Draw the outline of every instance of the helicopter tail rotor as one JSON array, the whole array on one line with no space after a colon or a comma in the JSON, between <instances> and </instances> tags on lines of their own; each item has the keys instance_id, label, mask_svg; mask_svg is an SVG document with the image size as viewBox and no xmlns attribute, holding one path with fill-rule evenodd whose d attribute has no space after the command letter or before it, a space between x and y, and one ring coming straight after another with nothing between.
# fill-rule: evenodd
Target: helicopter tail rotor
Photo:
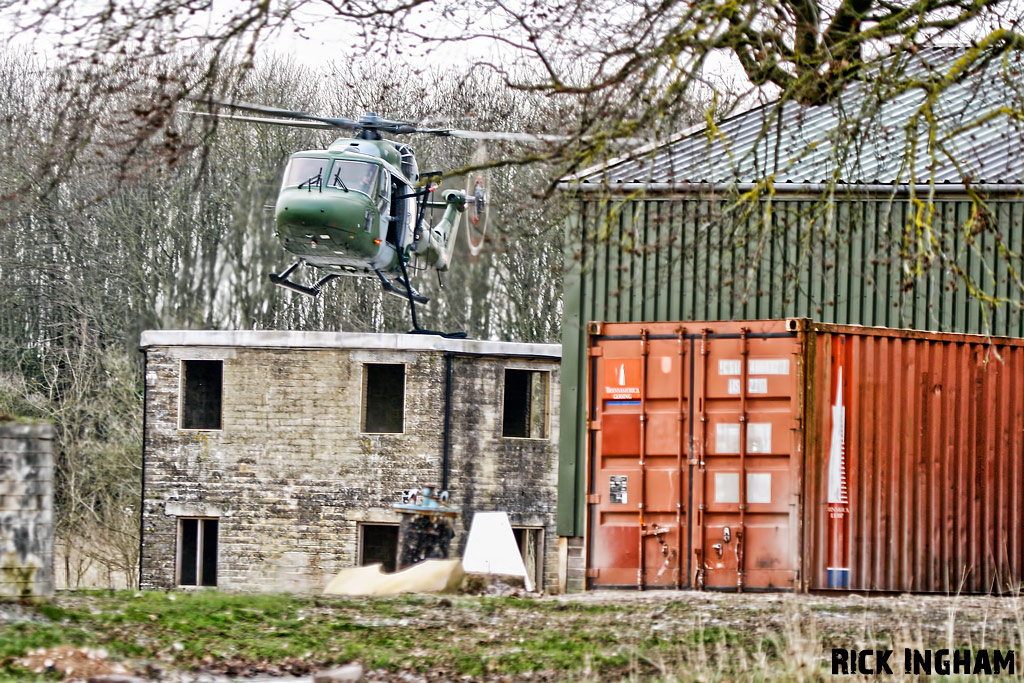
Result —
<instances>
[{"instance_id":1,"label":"helicopter tail rotor","mask_svg":"<svg viewBox=\"0 0 1024 683\"><path fill-rule=\"evenodd\" d=\"M465 187L468 207L464 215L466 240L471 260L475 262L484 248L489 220L488 198L487 193L490 186L490 176L489 169L483 168L476 172L467 175ZM484 166L489 161L486 145L481 141L478 145L471 160L471 166Z\"/></svg>"}]
</instances>

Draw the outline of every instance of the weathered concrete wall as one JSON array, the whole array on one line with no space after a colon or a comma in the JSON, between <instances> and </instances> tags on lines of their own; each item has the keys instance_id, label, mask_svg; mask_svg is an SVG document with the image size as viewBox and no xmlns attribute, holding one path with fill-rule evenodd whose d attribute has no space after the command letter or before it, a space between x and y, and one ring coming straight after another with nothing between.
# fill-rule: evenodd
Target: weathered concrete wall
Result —
<instances>
[{"instance_id":1,"label":"weathered concrete wall","mask_svg":"<svg viewBox=\"0 0 1024 683\"><path fill-rule=\"evenodd\" d=\"M557 364L473 358L456 358L453 366L452 467L449 486L451 506L462 508L461 530L468 531L474 511L508 511L512 526L544 528L544 558L543 587L553 591L557 586L558 543L556 532L557 494L558 425L559 376ZM548 439L502 438L502 425L504 372L506 368L551 370L548 407ZM467 534L457 531L455 545L460 556L464 548Z\"/></svg>"},{"instance_id":2,"label":"weathered concrete wall","mask_svg":"<svg viewBox=\"0 0 1024 683\"><path fill-rule=\"evenodd\" d=\"M176 585L177 517L219 517L218 586L231 589L319 592L339 569L357 564L359 523L397 523L401 518L391 508L404 489L441 484L444 429L445 353L437 350L334 348L260 348L226 345L152 346L147 347L142 587L164 588ZM544 586L557 587L558 540L555 531L558 424L558 360L452 356L452 402L450 440L450 505L462 509L452 548L461 554L474 511L505 510L513 525L543 528ZM549 426L546 439L508 439L500 435L505 367L550 371L548 400ZM183 359L223 359L222 429L216 432L179 430L179 380ZM367 363L405 363L406 371L404 432L400 434L360 434L363 365Z\"/></svg>"},{"instance_id":3,"label":"weathered concrete wall","mask_svg":"<svg viewBox=\"0 0 1024 683\"><path fill-rule=\"evenodd\" d=\"M54 594L53 564L53 428L47 423L31 424L9 421L0 423L0 599L11 598L48 597Z\"/></svg>"},{"instance_id":4,"label":"weathered concrete wall","mask_svg":"<svg viewBox=\"0 0 1024 683\"><path fill-rule=\"evenodd\" d=\"M560 552L565 554L559 560L561 573L559 579L560 591L571 593L584 591L586 586L585 546L583 537L560 537Z\"/></svg>"}]
</instances>

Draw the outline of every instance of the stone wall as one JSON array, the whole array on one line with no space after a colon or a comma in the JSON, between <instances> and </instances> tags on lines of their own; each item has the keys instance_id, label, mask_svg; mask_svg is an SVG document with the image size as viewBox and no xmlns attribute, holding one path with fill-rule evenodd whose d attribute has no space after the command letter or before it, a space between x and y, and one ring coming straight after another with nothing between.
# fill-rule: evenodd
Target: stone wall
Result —
<instances>
[{"instance_id":1,"label":"stone wall","mask_svg":"<svg viewBox=\"0 0 1024 683\"><path fill-rule=\"evenodd\" d=\"M7 421L0 423L0 599L44 597L52 596L54 591L53 558L54 527L53 522L53 428L47 423L32 424Z\"/></svg>"},{"instance_id":2,"label":"stone wall","mask_svg":"<svg viewBox=\"0 0 1024 683\"><path fill-rule=\"evenodd\" d=\"M217 586L230 589L319 592L339 569L358 564L359 523L397 523L401 518L391 508L405 489L440 485L442 476L446 366L450 356L452 401L449 440L449 505L461 510L452 549L461 554L474 511L507 510L513 526L543 528L543 582L551 590L557 586L558 541L555 530L558 423L558 360L508 355L498 357L427 348L400 349L405 335L336 335L338 346L313 348L202 343L204 333L189 333L189 343L146 346L146 417L141 584L145 588L165 588L177 585L178 517L218 518ZM549 373L547 439L503 438L501 429L505 368L534 369ZM363 371L365 363L402 363L406 367L404 432L394 434L361 434ZM182 360L223 359L222 430L180 430L178 426ZM353 345L368 338L384 348L360 348ZM267 339L251 332L246 339ZM274 333L283 344L290 338Z\"/></svg>"}]
</instances>

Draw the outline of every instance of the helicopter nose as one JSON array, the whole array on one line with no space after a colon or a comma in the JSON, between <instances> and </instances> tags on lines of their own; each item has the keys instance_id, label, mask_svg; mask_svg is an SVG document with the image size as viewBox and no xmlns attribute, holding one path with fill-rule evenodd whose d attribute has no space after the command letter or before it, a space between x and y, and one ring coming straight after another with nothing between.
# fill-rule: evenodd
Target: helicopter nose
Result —
<instances>
[{"instance_id":1,"label":"helicopter nose","mask_svg":"<svg viewBox=\"0 0 1024 683\"><path fill-rule=\"evenodd\" d=\"M290 223L303 226L312 226L324 224L326 216L326 209L322 207L318 210L314 207L302 207L293 210L292 207L285 205L282 210L284 215L279 215L279 219L283 219Z\"/></svg>"},{"instance_id":2,"label":"helicopter nose","mask_svg":"<svg viewBox=\"0 0 1024 683\"><path fill-rule=\"evenodd\" d=\"M370 200L347 195L333 196L298 191L282 193L278 201L276 215L278 227L291 226L304 228L321 227L333 228L350 232L363 231Z\"/></svg>"},{"instance_id":3,"label":"helicopter nose","mask_svg":"<svg viewBox=\"0 0 1024 683\"><path fill-rule=\"evenodd\" d=\"M354 192L333 194L301 191L291 192L285 191L279 197L276 209L276 232L284 247L289 251L315 262L330 263L330 259L365 258L374 256L380 248L379 236L375 230L366 230L368 226L372 228L376 214L368 197Z\"/></svg>"}]
</instances>

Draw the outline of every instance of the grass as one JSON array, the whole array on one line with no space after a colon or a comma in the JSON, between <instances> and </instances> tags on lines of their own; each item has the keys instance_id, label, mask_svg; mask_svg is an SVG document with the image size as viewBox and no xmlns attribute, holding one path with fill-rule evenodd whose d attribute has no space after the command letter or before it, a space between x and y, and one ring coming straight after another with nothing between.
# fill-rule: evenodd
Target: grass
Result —
<instances>
[{"instance_id":1,"label":"grass","mask_svg":"<svg viewBox=\"0 0 1024 683\"><path fill-rule=\"evenodd\" d=\"M355 660L383 674L412 672L438 679L507 676L564 680L692 680L814 680L827 678L829 648L1011 648L1024 655L1024 621L1019 598L879 598L759 595L617 593L566 599L418 595L387 598L347 599L271 594L244 594L202 590L173 592L75 592L58 595L52 602L22 608L32 619L10 623L0 618L0 678L35 681L17 663L27 652L63 644L105 648L112 657L140 670L145 666L240 674L263 672L298 673Z\"/></svg>"}]
</instances>

